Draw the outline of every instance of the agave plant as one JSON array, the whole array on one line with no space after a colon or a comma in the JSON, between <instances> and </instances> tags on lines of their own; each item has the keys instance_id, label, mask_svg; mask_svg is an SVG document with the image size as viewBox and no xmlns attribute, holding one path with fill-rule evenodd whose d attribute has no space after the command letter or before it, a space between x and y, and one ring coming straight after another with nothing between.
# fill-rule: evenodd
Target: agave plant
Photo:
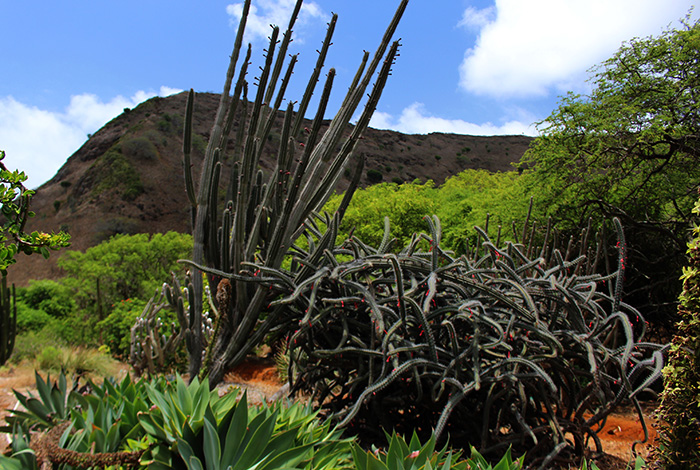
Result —
<instances>
[{"instance_id":1,"label":"agave plant","mask_svg":"<svg viewBox=\"0 0 700 470\"><path fill-rule=\"evenodd\" d=\"M12 435L13 460L22 462L22 468L34 468L46 462L55 462L73 466L112 465L138 462L144 449L129 449L126 442L143 438L144 434L137 417L140 412L148 410L147 397L143 382L134 382L127 376L119 383L107 378L101 385L90 382L83 385L76 383L72 390L68 389L65 374L61 373L53 384L49 376L46 381L36 373L37 398L31 394L25 395L15 391L16 397L25 410L13 410L6 420L8 425L1 430ZM90 393L78 393L79 387Z\"/></svg>"},{"instance_id":2,"label":"agave plant","mask_svg":"<svg viewBox=\"0 0 700 470\"><path fill-rule=\"evenodd\" d=\"M386 435L389 445L386 451L375 448L371 451L365 451L357 444L353 444L353 462L357 470L379 469L384 470L421 470L425 469L458 470L466 470L470 468L466 461L459 462L460 453L447 452L447 446L437 452L435 448L435 439L433 435L423 446L420 442L418 436L414 433L409 443L402 437L395 433L391 435Z\"/></svg>"}]
</instances>

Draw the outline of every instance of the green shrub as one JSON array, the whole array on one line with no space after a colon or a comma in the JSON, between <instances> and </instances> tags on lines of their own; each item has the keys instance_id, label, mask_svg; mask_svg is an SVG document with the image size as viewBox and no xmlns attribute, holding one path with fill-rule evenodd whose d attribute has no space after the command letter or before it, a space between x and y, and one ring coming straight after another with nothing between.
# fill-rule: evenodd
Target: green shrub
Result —
<instances>
[{"instance_id":1,"label":"green shrub","mask_svg":"<svg viewBox=\"0 0 700 470\"><path fill-rule=\"evenodd\" d=\"M17 335L14 351L10 361L15 364L19 364L28 361L33 361L41 350L46 346L61 347L66 343L57 335L54 329L50 327L46 327L40 330L24 332Z\"/></svg>"},{"instance_id":2,"label":"green shrub","mask_svg":"<svg viewBox=\"0 0 700 470\"><path fill-rule=\"evenodd\" d=\"M92 191L92 195L98 195L105 191L111 190L117 188L120 192L123 200L128 201L133 201L137 197L144 192L144 187L141 181L139 174L133 166L121 152L115 149L111 149L92 165L91 171L99 181Z\"/></svg>"},{"instance_id":3,"label":"green shrub","mask_svg":"<svg viewBox=\"0 0 700 470\"><path fill-rule=\"evenodd\" d=\"M159 154L155 145L147 137L133 137L121 143L121 148L123 155L130 159L151 161L159 159Z\"/></svg>"},{"instance_id":4,"label":"green shrub","mask_svg":"<svg viewBox=\"0 0 700 470\"><path fill-rule=\"evenodd\" d=\"M383 222L385 217L389 218L392 228L392 233L397 239L398 246L402 246L408 243L414 233L419 232L425 229L425 224L422 219L425 215L435 212L437 206L434 184L430 181L424 184L416 183L381 183L355 192L353 199L342 220L338 240L342 242L350 231L364 242L377 247L381 242L384 235ZM334 196L323 209L330 213L337 207L341 200L341 196Z\"/></svg>"},{"instance_id":5,"label":"green shrub","mask_svg":"<svg viewBox=\"0 0 700 470\"><path fill-rule=\"evenodd\" d=\"M64 362L62 351L53 346L45 346L37 355L35 359L35 365L38 370L56 371L60 371Z\"/></svg>"},{"instance_id":6,"label":"green shrub","mask_svg":"<svg viewBox=\"0 0 700 470\"><path fill-rule=\"evenodd\" d=\"M688 265L683 270L683 290L679 298L678 312L680 319L677 332L673 339L667 366L664 370L665 384L659 409L657 413L660 424L660 446L657 454L658 462L665 469L695 469L700 467L700 227L696 226L694 230L694 238L688 245ZM693 210L696 215L700 215L700 201Z\"/></svg>"},{"instance_id":7,"label":"green shrub","mask_svg":"<svg viewBox=\"0 0 700 470\"><path fill-rule=\"evenodd\" d=\"M376 184L381 182L383 178L383 175L381 171L374 169L369 169L366 173L367 181L372 184Z\"/></svg>"},{"instance_id":8,"label":"green shrub","mask_svg":"<svg viewBox=\"0 0 700 470\"><path fill-rule=\"evenodd\" d=\"M87 374L94 377L101 377L112 376L116 371L116 364L114 360L106 354L96 349L78 347L76 348L49 346L45 346L36 357L35 362L35 366L37 370L49 372L58 372L65 371L68 373L75 373L80 375Z\"/></svg>"},{"instance_id":9,"label":"green shrub","mask_svg":"<svg viewBox=\"0 0 700 470\"><path fill-rule=\"evenodd\" d=\"M17 328L18 334L24 333L32 331L37 331L42 329L51 322L52 318L49 314L42 310L35 309L30 307L25 302L17 302Z\"/></svg>"},{"instance_id":10,"label":"green shrub","mask_svg":"<svg viewBox=\"0 0 700 470\"><path fill-rule=\"evenodd\" d=\"M27 288L19 289L17 294L18 300L24 302L28 307L46 312L50 316L56 318L63 318L75 311L76 306L71 289L57 281L49 280L30 280Z\"/></svg>"},{"instance_id":11,"label":"green shrub","mask_svg":"<svg viewBox=\"0 0 700 470\"><path fill-rule=\"evenodd\" d=\"M128 357L130 346L130 331L136 319L141 313L146 305L146 301L139 299L133 299L129 298L118 302L112 305L108 316L97 324L97 328L101 338L101 343L107 346L111 354L115 357L124 360Z\"/></svg>"},{"instance_id":12,"label":"green shrub","mask_svg":"<svg viewBox=\"0 0 700 470\"><path fill-rule=\"evenodd\" d=\"M170 278L171 271L180 272L184 269L177 263L178 259L185 258L192 249L192 239L190 235L170 232L164 234L116 235L106 241L83 252L69 251L59 259L58 265L68 273L60 282L70 289L77 305L87 316L89 321L96 323L106 318L113 307L128 299L140 299L144 301L152 296L154 291L162 286L163 282Z\"/></svg>"}]
</instances>

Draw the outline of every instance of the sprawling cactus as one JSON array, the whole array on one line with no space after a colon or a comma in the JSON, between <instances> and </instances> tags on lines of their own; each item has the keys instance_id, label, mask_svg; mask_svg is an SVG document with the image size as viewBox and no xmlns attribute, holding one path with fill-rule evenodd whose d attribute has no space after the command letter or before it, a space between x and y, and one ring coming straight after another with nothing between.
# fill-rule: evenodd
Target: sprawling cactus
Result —
<instances>
[{"instance_id":1,"label":"sprawling cactus","mask_svg":"<svg viewBox=\"0 0 700 470\"><path fill-rule=\"evenodd\" d=\"M662 346L642 342L646 323L634 308L620 301L624 263L624 239L620 237L618 268L607 277L593 273L598 256L586 257L587 249L559 252L546 241L538 248L531 241L495 243L481 230L482 242L467 256L455 258L440 248L440 221L430 219L430 235L422 234L397 255L390 252L389 229L379 249L350 238L343 248L322 247L325 236L308 251L298 253L299 264L309 270L309 276L299 276L298 271L272 270L257 265L264 283L275 289L285 285L286 296L271 303L272 312L283 307L289 319L296 320L296 331L289 336L291 390L312 392L314 402L322 405L328 417L366 437L374 432L381 441L383 428L449 438L452 445L477 448L487 455L499 455L510 445L517 456L527 453L527 460L545 465L554 457L581 456L590 440L601 450L596 433L616 406L626 401L637 407L645 433L646 427L636 397L662 375ZM332 235L337 224L327 219Z\"/></svg>"},{"instance_id":2,"label":"sprawling cactus","mask_svg":"<svg viewBox=\"0 0 700 470\"><path fill-rule=\"evenodd\" d=\"M286 31L278 45L279 28L273 27L263 67L257 80L257 93L248 109L246 72L251 52L250 45L234 82L250 0L244 3L243 12L220 103L207 147L197 189L192 178L190 153L194 94L190 92L186 113L184 143L184 161L186 188L192 207L194 245L190 291L192 295L186 327L191 376L206 375L213 387L221 380L226 370L244 358L286 314L281 308L270 310L262 321L261 314L270 302L269 289L240 279L221 284L222 277L213 273L236 274L245 263L255 261L265 267L275 269L280 267L293 242L301 233L310 214L327 201L349 162L361 168L362 160L353 154L353 149L369 122L390 72L399 44L390 40L409 1L402 1L372 60L366 52L353 82L342 104L325 133L320 132L335 73L333 69L329 71L313 123L300 144L302 121L322 70L337 18L333 15L316 65L297 109L291 100L287 105L276 169L267 177L257 170L262 149L280 107L296 61L293 55L282 79L281 74L296 17L303 1L298 0ZM241 115L241 124L236 134L236 151L223 214L219 216L219 185L223 158L236 115ZM209 284L216 295L219 318L214 335L208 343L202 326L204 287L202 270L207 270ZM382 61L383 63L362 114L352 130L349 124ZM358 170L354 185L360 180Z\"/></svg>"}]
</instances>

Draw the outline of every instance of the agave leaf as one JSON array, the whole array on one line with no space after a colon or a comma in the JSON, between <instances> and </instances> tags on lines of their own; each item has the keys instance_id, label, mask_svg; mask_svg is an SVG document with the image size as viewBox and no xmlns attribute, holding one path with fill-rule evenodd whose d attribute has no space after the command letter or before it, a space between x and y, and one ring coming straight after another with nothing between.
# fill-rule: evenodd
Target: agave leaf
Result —
<instances>
[{"instance_id":1,"label":"agave leaf","mask_svg":"<svg viewBox=\"0 0 700 470\"><path fill-rule=\"evenodd\" d=\"M195 454L192 448L188 442L180 438L177 438L177 451L185 463L189 462L191 458L195 456Z\"/></svg>"},{"instance_id":2,"label":"agave leaf","mask_svg":"<svg viewBox=\"0 0 700 470\"><path fill-rule=\"evenodd\" d=\"M250 432L254 432L247 443L243 452L238 460L233 467L236 470L246 470L260 459L265 448L265 444L269 442L275 427L277 414L273 411L256 429L251 421Z\"/></svg>"},{"instance_id":3,"label":"agave leaf","mask_svg":"<svg viewBox=\"0 0 700 470\"><path fill-rule=\"evenodd\" d=\"M222 463L224 466L233 465L240 452L240 447L245 435L248 424L248 417L247 394L244 392L240 401L236 407L227 432L224 444L224 452L222 458Z\"/></svg>"},{"instance_id":4,"label":"agave leaf","mask_svg":"<svg viewBox=\"0 0 700 470\"><path fill-rule=\"evenodd\" d=\"M442 466L442 470L451 470L452 468L452 454L451 452L447 454L447 455Z\"/></svg>"},{"instance_id":5,"label":"agave leaf","mask_svg":"<svg viewBox=\"0 0 700 470\"><path fill-rule=\"evenodd\" d=\"M28 470L32 467L28 467L20 460L18 458L16 453L11 457L6 457L0 454L0 468L7 470ZM36 465L34 465L33 468L36 468ZM27 452L26 450L21 452Z\"/></svg>"},{"instance_id":6,"label":"agave leaf","mask_svg":"<svg viewBox=\"0 0 700 470\"><path fill-rule=\"evenodd\" d=\"M352 459L357 470L367 470L369 462L369 457L368 453L361 448L358 444L353 442L351 445L351 451L353 459Z\"/></svg>"},{"instance_id":7,"label":"agave leaf","mask_svg":"<svg viewBox=\"0 0 700 470\"><path fill-rule=\"evenodd\" d=\"M211 421L204 419L204 433L203 446L205 462L207 470L219 470L221 467L221 443L217 432L214 426L209 422Z\"/></svg>"},{"instance_id":8,"label":"agave leaf","mask_svg":"<svg viewBox=\"0 0 700 470\"><path fill-rule=\"evenodd\" d=\"M138 414L138 418L139 422L146 432L152 436L162 441L172 444L175 440L173 436L168 432L158 423L155 420L151 413L143 412Z\"/></svg>"},{"instance_id":9,"label":"agave leaf","mask_svg":"<svg viewBox=\"0 0 700 470\"><path fill-rule=\"evenodd\" d=\"M34 418L49 426L52 421L52 413L38 398L30 397L23 404L28 411L33 414Z\"/></svg>"},{"instance_id":10,"label":"agave leaf","mask_svg":"<svg viewBox=\"0 0 700 470\"><path fill-rule=\"evenodd\" d=\"M282 468L297 468L297 465L305 459L312 452L314 444L311 443L276 452L271 453L261 461L258 470L276 470Z\"/></svg>"},{"instance_id":11,"label":"agave leaf","mask_svg":"<svg viewBox=\"0 0 700 470\"><path fill-rule=\"evenodd\" d=\"M476 448L472 446L471 449L470 465L479 469L485 469L489 467L488 463L482 455L478 452Z\"/></svg>"},{"instance_id":12,"label":"agave leaf","mask_svg":"<svg viewBox=\"0 0 700 470\"><path fill-rule=\"evenodd\" d=\"M192 382L189 387L185 383L181 376L178 373L176 380L177 401L180 405L181 409L187 414L191 411L193 407L193 403L191 393L196 393L199 387L198 386L199 384L196 378Z\"/></svg>"},{"instance_id":13,"label":"agave leaf","mask_svg":"<svg viewBox=\"0 0 700 470\"><path fill-rule=\"evenodd\" d=\"M122 436L121 436L119 423L117 422L112 425L107 433L105 442L105 446L104 452L114 452L118 450L119 446L122 441Z\"/></svg>"},{"instance_id":14,"label":"agave leaf","mask_svg":"<svg viewBox=\"0 0 700 470\"><path fill-rule=\"evenodd\" d=\"M192 456L188 462L187 464L189 469L192 470L204 470L204 468L198 457Z\"/></svg>"},{"instance_id":15,"label":"agave leaf","mask_svg":"<svg viewBox=\"0 0 700 470\"><path fill-rule=\"evenodd\" d=\"M388 467L392 469L397 469L404 468L404 458L411 454L406 454L402 452L402 447L400 444L401 439L395 432L391 438L389 448L385 457L384 460Z\"/></svg>"},{"instance_id":16,"label":"agave leaf","mask_svg":"<svg viewBox=\"0 0 700 470\"><path fill-rule=\"evenodd\" d=\"M212 408L216 416L223 416L236 406L241 392L240 388L231 388L227 393L217 400L211 403ZM206 402L207 397L203 395L203 401ZM197 409L197 403L194 408Z\"/></svg>"},{"instance_id":17,"label":"agave leaf","mask_svg":"<svg viewBox=\"0 0 700 470\"><path fill-rule=\"evenodd\" d=\"M47 375L47 381L45 382L36 369L35 372L36 387L39 394L43 403L50 407L51 403L51 388L47 382L51 381L50 380L50 375Z\"/></svg>"},{"instance_id":18,"label":"agave leaf","mask_svg":"<svg viewBox=\"0 0 700 470\"><path fill-rule=\"evenodd\" d=\"M90 433L88 441L90 444L94 444L96 451L101 452L106 452L106 435L103 429L95 427Z\"/></svg>"},{"instance_id":19,"label":"agave leaf","mask_svg":"<svg viewBox=\"0 0 700 470\"><path fill-rule=\"evenodd\" d=\"M58 378L57 385L62 396L66 398L67 388L67 383L66 378L64 373L61 373Z\"/></svg>"}]
</instances>

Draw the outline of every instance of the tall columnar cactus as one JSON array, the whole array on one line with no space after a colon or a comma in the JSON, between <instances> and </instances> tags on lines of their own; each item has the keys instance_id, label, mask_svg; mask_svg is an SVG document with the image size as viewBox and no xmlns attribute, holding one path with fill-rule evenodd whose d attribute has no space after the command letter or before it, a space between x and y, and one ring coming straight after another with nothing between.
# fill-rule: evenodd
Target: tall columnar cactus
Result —
<instances>
[{"instance_id":1,"label":"tall columnar cactus","mask_svg":"<svg viewBox=\"0 0 700 470\"><path fill-rule=\"evenodd\" d=\"M249 110L246 74L251 52L249 45L234 85L234 80L250 3L245 3L221 99L206 151L197 189L192 178L190 153L194 94L190 92L186 113L184 141L184 164L186 187L192 210L194 244L190 293L192 298L186 320L186 341L189 352L190 376L207 375L212 387L221 380L226 370L243 359L248 352L264 338L269 330L284 319L284 309L266 310L271 300L269 288L239 278L220 284L221 276L239 272L245 263L256 262L267 268L279 268L293 243L304 230L306 221L314 210L322 206L334 190L345 169L351 162L359 169L362 165L361 158L353 155L353 149L368 124L382 92L398 49L398 41L389 44L409 0L402 0L372 60L366 52L342 105L323 135L321 128L335 74L334 68L329 70L313 123L302 138L302 122L322 69L338 16L333 15L316 64L298 108L292 100L288 102L274 171L266 177L257 170L263 147L275 118L283 102L286 88L296 62L295 56L289 61L284 76L280 79L294 24L303 0L298 0L286 31L278 45L279 28L273 27L263 66L257 81L257 91ZM207 338L202 326L203 271L206 271L220 317L213 337ZM223 214L219 215L219 188L222 167L236 115L241 117L235 140L233 163ZM360 118L351 130L349 124L383 60L383 63ZM360 171L356 171L350 196L359 179Z\"/></svg>"},{"instance_id":2,"label":"tall columnar cactus","mask_svg":"<svg viewBox=\"0 0 700 470\"><path fill-rule=\"evenodd\" d=\"M185 335L184 327L187 323L183 293L176 275L172 274L173 281L172 286L165 284L149 301L142 312L136 320L130 331L130 343L129 362L138 376L144 374L150 376L164 372L171 372L180 346ZM161 311L169 306L176 312L178 323L173 322L169 325L165 324L159 315ZM189 289L184 288L186 296ZM204 315L206 321L208 317Z\"/></svg>"}]
</instances>

